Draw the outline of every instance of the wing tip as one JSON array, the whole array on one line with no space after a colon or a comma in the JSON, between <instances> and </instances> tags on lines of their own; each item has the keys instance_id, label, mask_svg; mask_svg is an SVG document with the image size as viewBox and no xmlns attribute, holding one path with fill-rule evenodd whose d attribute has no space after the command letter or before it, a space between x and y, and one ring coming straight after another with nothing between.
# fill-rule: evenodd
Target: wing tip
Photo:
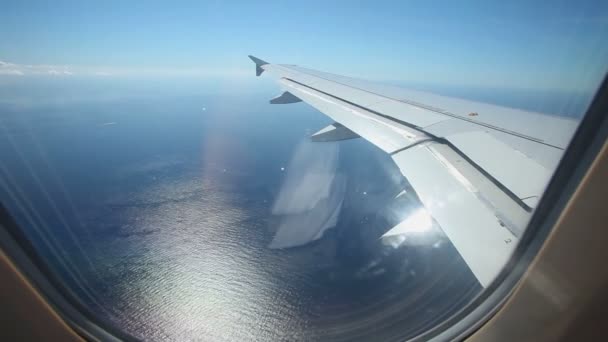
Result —
<instances>
[{"instance_id":1,"label":"wing tip","mask_svg":"<svg viewBox=\"0 0 608 342\"><path fill-rule=\"evenodd\" d=\"M248 55L248 56L256 65L256 76L260 76L263 72L265 70L261 67L264 65L270 64L269 63L252 55Z\"/></svg>"},{"instance_id":2,"label":"wing tip","mask_svg":"<svg viewBox=\"0 0 608 342\"><path fill-rule=\"evenodd\" d=\"M248 55L248 57L257 65L255 66L260 66L264 65L269 64L269 63L252 55Z\"/></svg>"}]
</instances>

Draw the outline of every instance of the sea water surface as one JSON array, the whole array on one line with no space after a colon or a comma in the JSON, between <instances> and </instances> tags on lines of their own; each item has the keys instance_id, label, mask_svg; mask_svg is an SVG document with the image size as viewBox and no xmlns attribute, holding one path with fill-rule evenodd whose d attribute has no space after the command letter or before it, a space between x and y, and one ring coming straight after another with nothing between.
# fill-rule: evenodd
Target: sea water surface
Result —
<instances>
[{"instance_id":1,"label":"sea water surface","mask_svg":"<svg viewBox=\"0 0 608 342\"><path fill-rule=\"evenodd\" d=\"M412 337L440 323L465 306L481 291L481 287L451 244L436 226L429 229L429 239L422 243L386 244L378 237L420 206L415 194L388 156L364 140L312 144L307 137L332 121L303 103L273 107L266 101L278 90L265 83L240 82L228 78L189 83L176 80L116 81L93 80L19 81L0 84L4 94L0 101L0 197L48 263L97 317L143 340L208 341L293 340L385 340ZM394 198L405 189L407 195Z\"/></svg>"}]
</instances>

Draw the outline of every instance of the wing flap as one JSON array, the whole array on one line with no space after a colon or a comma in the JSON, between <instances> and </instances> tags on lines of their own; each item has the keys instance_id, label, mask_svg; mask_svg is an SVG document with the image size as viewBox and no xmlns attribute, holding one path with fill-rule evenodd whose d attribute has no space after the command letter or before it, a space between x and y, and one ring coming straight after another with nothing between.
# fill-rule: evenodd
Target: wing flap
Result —
<instances>
[{"instance_id":1,"label":"wing flap","mask_svg":"<svg viewBox=\"0 0 608 342\"><path fill-rule=\"evenodd\" d=\"M445 160L437 150L432 150L436 142L430 142L415 146L393 155L393 159L415 190L426 209L437 222L463 258L482 286L486 287L498 274L510 256L516 241L516 237L497 216L496 208L481 200L478 194L479 190L463 175L446 166Z\"/></svg>"},{"instance_id":2,"label":"wing flap","mask_svg":"<svg viewBox=\"0 0 608 342\"><path fill-rule=\"evenodd\" d=\"M473 160L483 169L490 174L499 182L506 187L520 199L528 198L534 196L538 196L542 193L551 174L549 170L531 159L519 151L512 148L489 134L482 131L474 131L451 135L447 137L448 141L461 151L466 151L466 156Z\"/></svg>"}]
</instances>

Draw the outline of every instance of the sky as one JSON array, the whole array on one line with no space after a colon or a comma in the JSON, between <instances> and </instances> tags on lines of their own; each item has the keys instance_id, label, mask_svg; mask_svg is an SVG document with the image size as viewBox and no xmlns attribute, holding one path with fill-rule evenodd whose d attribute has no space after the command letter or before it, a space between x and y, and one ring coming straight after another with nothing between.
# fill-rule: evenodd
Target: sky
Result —
<instances>
[{"instance_id":1,"label":"sky","mask_svg":"<svg viewBox=\"0 0 608 342\"><path fill-rule=\"evenodd\" d=\"M608 1L452 1L448 2L422 1L200 1L193 2L103 1L98 2L76 1L5 1L0 7L0 78L39 75L69 77L81 75L103 77L150 75L201 77L223 75L237 77L250 76L252 67L247 55L252 54L271 62L301 65L325 71L369 79L439 84L526 89L586 90L596 88L606 72L608 59Z\"/></svg>"}]
</instances>

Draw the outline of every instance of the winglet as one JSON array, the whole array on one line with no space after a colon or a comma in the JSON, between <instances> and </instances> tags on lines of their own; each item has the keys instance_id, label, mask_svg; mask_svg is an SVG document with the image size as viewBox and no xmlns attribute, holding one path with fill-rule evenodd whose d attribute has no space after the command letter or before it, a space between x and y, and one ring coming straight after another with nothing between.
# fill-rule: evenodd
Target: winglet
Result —
<instances>
[{"instance_id":1,"label":"winglet","mask_svg":"<svg viewBox=\"0 0 608 342\"><path fill-rule=\"evenodd\" d=\"M265 70L261 67L264 65L270 64L269 63L265 61L251 55L248 55L248 56L256 65L256 76L260 76L263 72Z\"/></svg>"}]
</instances>

